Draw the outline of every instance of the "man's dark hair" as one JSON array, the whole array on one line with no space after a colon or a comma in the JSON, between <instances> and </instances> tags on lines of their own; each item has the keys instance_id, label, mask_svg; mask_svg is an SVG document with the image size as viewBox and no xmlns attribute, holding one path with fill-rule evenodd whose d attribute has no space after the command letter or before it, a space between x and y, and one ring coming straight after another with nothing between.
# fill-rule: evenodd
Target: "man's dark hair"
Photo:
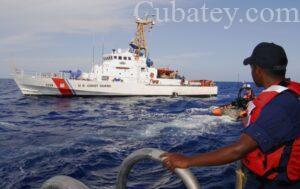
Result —
<instances>
[{"instance_id":1,"label":"man's dark hair","mask_svg":"<svg viewBox=\"0 0 300 189\"><path fill-rule=\"evenodd\" d=\"M285 77L286 73L286 70L266 70L265 68L265 72L266 71L268 75L275 77Z\"/></svg>"},{"instance_id":2,"label":"man's dark hair","mask_svg":"<svg viewBox=\"0 0 300 189\"><path fill-rule=\"evenodd\" d=\"M269 75L273 77L285 77L286 75L286 70L276 70L264 69L267 73Z\"/></svg>"},{"instance_id":3,"label":"man's dark hair","mask_svg":"<svg viewBox=\"0 0 300 189\"><path fill-rule=\"evenodd\" d=\"M268 74L275 77L285 77L286 75L286 67L288 63L288 59L286 57L282 57L280 60L279 64L278 65L279 69L265 69Z\"/></svg>"}]
</instances>

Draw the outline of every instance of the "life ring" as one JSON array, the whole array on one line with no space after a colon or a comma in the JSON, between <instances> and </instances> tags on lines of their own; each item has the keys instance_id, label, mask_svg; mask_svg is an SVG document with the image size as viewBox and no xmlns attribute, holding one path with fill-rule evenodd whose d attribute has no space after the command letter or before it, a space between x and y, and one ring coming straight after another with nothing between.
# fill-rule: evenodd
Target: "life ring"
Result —
<instances>
[{"instance_id":1,"label":"life ring","mask_svg":"<svg viewBox=\"0 0 300 189\"><path fill-rule=\"evenodd\" d=\"M134 57L136 61L138 61L140 57L137 53Z\"/></svg>"},{"instance_id":2,"label":"life ring","mask_svg":"<svg viewBox=\"0 0 300 189\"><path fill-rule=\"evenodd\" d=\"M153 84L159 84L159 80L155 80L151 79L150 82Z\"/></svg>"},{"instance_id":3,"label":"life ring","mask_svg":"<svg viewBox=\"0 0 300 189\"><path fill-rule=\"evenodd\" d=\"M150 78L153 79L155 75L153 74L155 73L150 73Z\"/></svg>"}]
</instances>

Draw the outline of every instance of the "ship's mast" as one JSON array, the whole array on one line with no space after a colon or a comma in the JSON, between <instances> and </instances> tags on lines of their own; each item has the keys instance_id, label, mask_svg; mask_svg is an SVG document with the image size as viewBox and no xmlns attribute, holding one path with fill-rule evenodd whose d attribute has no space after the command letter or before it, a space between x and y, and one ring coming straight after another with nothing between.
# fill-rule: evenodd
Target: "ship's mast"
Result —
<instances>
[{"instance_id":1,"label":"ship's mast","mask_svg":"<svg viewBox=\"0 0 300 189\"><path fill-rule=\"evenodd\" d=\"M137 26L137 29L136 34L134 39L130 44L130 45L134 50L134 52L138 55L140 55L144 50L144 52L147 57L148 50L147 46L147 42L145 32L148 29L152 29L152 28L155 23L153 18L148 17L145 19L137 18L136 22Z\"/></svg>"}]
</instances>

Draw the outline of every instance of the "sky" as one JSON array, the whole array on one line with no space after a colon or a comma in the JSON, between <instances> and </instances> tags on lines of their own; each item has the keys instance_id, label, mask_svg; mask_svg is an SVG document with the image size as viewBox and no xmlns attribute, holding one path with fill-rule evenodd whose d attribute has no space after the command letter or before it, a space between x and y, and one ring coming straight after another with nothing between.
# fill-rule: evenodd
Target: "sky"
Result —
<instances>
[{"instance_id":1,"label":"sky","mask_svg":"<svg viewBox=\"0 0 300 189\"><path fill-rule=\"evenodd\" d=\"M136 4L143 1L133 0L45 0L0 0L0 78L9 78L11 74L11 65L12 61L19 68L27 71L52 72L61 70L80 69L87 72L91 69L93 57L93 46L94 48L96 61L101 63L102 47L107 54L114 48L128 48L128 43L133 39L135 31L135 19L134 12ZM256 22L241 22L237 18L229 29L224 28L229 22L225 15L220 23L206 22L195 22L191 23L186 21L178 22L158 22L151 32L147 34L150 55L157 67L169 67L178 71L188 79L211 79L217 81L251 81L250 67L243 66L242 61L251 54L253 49L259 42L274 42L284 47L289 58L288 77L300 82L300 55L299 51L300 39L299 35L300 27L300 22L280 23L274 21L266 23L260 20ZM191 8L199 9L205 4L210 9L216 8L233 10L239 7L239 13L242 18L251 7L260 10L267 8L274 10L278 8L296 8L299 12L300 19L300 3L295 0L268 0L264 1L258 0L248 1L226 0L176 0L176 6L186 11ZM167 0L152 0L154 7L160 10L171 7L171 2ZM139 9L142 14L153 14L153 9L145 4Z\"/></svg>"}]
</instances>

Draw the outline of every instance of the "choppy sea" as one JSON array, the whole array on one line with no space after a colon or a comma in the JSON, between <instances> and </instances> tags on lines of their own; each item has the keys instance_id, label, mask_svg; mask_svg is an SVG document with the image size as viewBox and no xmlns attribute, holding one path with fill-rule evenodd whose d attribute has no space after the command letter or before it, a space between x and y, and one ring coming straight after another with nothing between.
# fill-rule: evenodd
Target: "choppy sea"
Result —
<instances>
[{"instance_id":1,"label":"choppy sea","mask_svg":"<svg viewBox=\"0 0 300 189\"><path fill-rule=\"evenodd\" d=\"M3 79L0 82L0 189L24 189L39 188L44 181L56 175L67 175L78 179L93 189L110 189L114 188L118 171L123 159L134 151L143 148L157 148L167 151L183 153L187 155L193 155L209 151L233 142L238 138L242 130L242 124L234 121L227 117L215 117L210 114L212 108L232 101L237 95L237 90L241 87L242 83L233 83L219 82L219 97L205 98L195 98L181 97L177 98L161 97L103 98L80 98L36 97L26 97L21 94L13 80ZM146 161L136 165L130 175L128 189L141 189L145 188L154 189L178 189L185 188L182 182L174 175L156 163ZM196 176L204 189L233 189L235 181L235 163L216 167L195 168L191 170Z\"/></svg>"}]
</instances>

